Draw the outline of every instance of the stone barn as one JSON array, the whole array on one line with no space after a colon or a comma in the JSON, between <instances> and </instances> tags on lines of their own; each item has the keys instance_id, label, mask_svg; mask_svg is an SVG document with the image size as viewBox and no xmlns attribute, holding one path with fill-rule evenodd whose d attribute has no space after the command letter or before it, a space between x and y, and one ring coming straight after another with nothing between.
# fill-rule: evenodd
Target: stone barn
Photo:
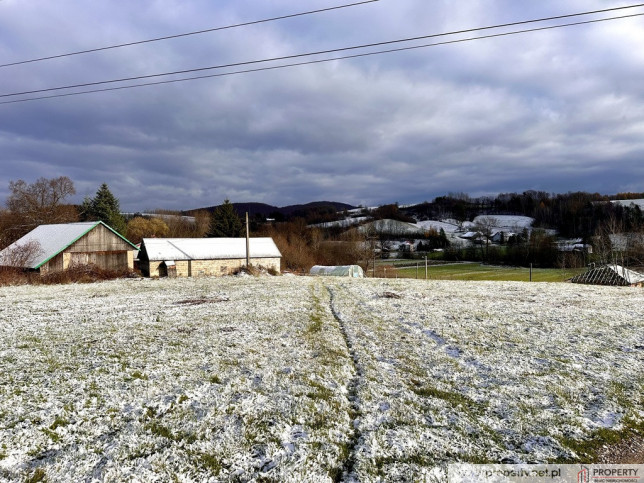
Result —
<instances>
[{"instance_id":1,"label":"stone barn","mask_svg":"<svg viewBox=\"0 0 644 483\"><path fill-rule=\"evenodd\" d=\"M141 250L139 254L139 266L143 274L150 277L182 277L215 276L229 275L235 270L246 265L246 238L144 238L141 244ZM270 270L280 271L281 254L271 237L249 238L249 260L251 265L263 267Z\"/></svg>"},{"instance_id":2,"label":"stone barn","mask_svg":"<svg viewBox=\"0 0 644 483\"><path fill-rule=\"evenodd\" d=\"M103 269L116 270L132 270L134 255L137 248L120 234L101 221L45 225L39 226L0 252L0 265L34 270L44 274L67 270L70 266L93 265Z\"/></svg>"}]
</instances>

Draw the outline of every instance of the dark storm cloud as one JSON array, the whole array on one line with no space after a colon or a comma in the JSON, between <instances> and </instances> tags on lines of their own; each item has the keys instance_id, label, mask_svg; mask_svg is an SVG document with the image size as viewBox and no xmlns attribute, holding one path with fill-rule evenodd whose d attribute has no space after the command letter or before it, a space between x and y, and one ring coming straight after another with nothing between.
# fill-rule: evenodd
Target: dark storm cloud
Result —
<instances>
[{"instance_id":1,"label":"dark storm cloud","mask_svg":"<svg viewBox=\"0 0 644 483\"><path fill-rule=\"evenodd\" d=\"M17 104L0 105L0 201L6 198L9 180L68 175L75 181L79 201L106 181L127 211L158 208L187 209L219 203L226 197L234 201L259 201L281 205L326 199L371 205L388 202L416 202L459 190L478 195L533 189L556 192L581 190L605 192L641 191L644 120L642 75L644 59L640 18L438 47L293 68ZM611 1L532 2L494 1L382 2L305 17L97 53L0 69L0 94L239 62L622 5ZM100 0L90 3L3 0L0 4L0 63L144 39L338 5L327 0L300 4L284 1L266 3L159 0L116 4Z\"/></svg>"}]
</instances>

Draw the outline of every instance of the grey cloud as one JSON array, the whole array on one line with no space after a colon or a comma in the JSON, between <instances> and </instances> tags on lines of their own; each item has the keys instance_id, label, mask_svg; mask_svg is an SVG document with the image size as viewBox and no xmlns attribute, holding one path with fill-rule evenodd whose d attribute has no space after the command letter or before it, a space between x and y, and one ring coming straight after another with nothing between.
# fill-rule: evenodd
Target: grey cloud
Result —
<instances>
[{"instance_id":1,"label":"grey cloud","mask_svg":"<svg viewBox=\"0 0 644 483\"><path fill-rule=\"evenodd\" d=\"M322 199L368 204L421 201L456 190L480 194L535 189L550 191L588 190L610 193L628 189L641 191L634 179L642 176L644 110L641 80L644 60L638 49L623 47L642 41L642 31L629 20L614 22L286 69L27 103L0 106L0 199L5 199L9 180L68 175L75 181L79 200L106 181L128 211L156 208L193 208L218 203L227 197L234 201L261 201L280 205ZM189 68L425 34L619 5L615 2L517 2L505 0L483 3L423 2L415 0L406 4L384 2L292 20L0 70L0 93ZM82 5L64 0L55 4L44 2L0 2L0 57L8 61L170 34L328 6L331 2L314 1L305 7L284 1L258 5L254 2L137 2L114 8L114 3L100 0Z\"/></svg>"}]
</instances>

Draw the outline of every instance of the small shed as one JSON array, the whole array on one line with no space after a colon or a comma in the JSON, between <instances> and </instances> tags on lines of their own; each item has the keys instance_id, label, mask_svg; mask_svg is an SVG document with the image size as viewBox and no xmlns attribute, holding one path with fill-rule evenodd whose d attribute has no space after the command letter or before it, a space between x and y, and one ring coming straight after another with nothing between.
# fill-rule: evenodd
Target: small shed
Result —
<instances>
[{"instance_id":1,"label":"small shed","mask_svg":"<svg viewBox=\"0 0 644 483\"><path fill-rule=\"evenodd\" d=\"M334 276L341 277L360 278L364 278L364 273L362 268L358 265L332 266L315 265L311 268L310 273L311 275L320 276Z\"/></svg>"},{"instance_id":2,"label":"small shed","mask_svg":"<svg viewBox=\"0 0 644 483\"><path fill-rule=\"evenodd\" d=\"M186 277L227 275L239 268L246 265L246 238L144 238L141 244L141 250L139 254L139 266L143 274L150 277ZM271 237L249 238L249 260L251 265L261 266L269 270L280 271L281 254Z\"/></svg>"},{"instance_id":3,"label":"small shed","mask_svg":"<svg viewBox=\"0 0 644 483\"><path fill-rule=\"evenodd\" d=\"M116 270L124 270L133 269L133 260L137 247L113 229L101 221L45 225L39 226L0 252L0 265L33 270L43 274L62 271L66 270L72 266L87 265L95 265L103 269ZM29 252L23 257L17 255L24 251L29 246Z\"/></svg>"},{"instance_id":4,"label":"small shed","mask_svg":"<svg viewBox=\"0 0 644 483\"><path fill-rule=\"evenodd\" d=\"M613 264L598 267L594 267L583 273L572 278L570 282L577 283L598 285L619 286L631 286L642 287L644 284L644 274L627 269L619 265Z\"/></svg>"}]
</instances>

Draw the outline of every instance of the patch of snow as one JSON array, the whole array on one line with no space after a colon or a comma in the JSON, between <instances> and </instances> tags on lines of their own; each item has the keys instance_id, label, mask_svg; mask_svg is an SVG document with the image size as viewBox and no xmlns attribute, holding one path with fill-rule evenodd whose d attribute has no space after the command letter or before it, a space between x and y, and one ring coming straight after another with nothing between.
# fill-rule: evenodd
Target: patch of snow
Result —
<instances>
[{"instance_id":1,"label":"patch of snow","mask_svg":"<svg viewBox=\"0 0 644 483\"><path fill-rule=\"evenodd\" d=\"M459 225L456 223L452 223L444 221L428 220L420 221L416 223L419 227L425 230L433 229L437 231L443 229L445 233L453 233L459 230Z\"/></svg>"},{"instance_id":2,"label":"patch of snow","mask_svg":"<svg viewBox=\"0 0 644 483\"><path fill-rule=\"evenodd\" d=\"M519 232L525 228L530 228L534 222L534 218L517 215L481 215L476 217L473 221L475 225L479 223L484 223L486 217L495 220L494 227L499 229L519 231Z\"/></svg>"},{"instance_id":3,"label":"patch of snow","mask_svg":"<svg viewBox=\"0 0 644 483\"><path fill-rule=\"evenodd\" d=\"M644 199L633 199L631 200L611 200L611 203L620 205L626 207L630 207L633 205L638 207L643 210L644 210Z\"/></svg>"}]
</instances>

